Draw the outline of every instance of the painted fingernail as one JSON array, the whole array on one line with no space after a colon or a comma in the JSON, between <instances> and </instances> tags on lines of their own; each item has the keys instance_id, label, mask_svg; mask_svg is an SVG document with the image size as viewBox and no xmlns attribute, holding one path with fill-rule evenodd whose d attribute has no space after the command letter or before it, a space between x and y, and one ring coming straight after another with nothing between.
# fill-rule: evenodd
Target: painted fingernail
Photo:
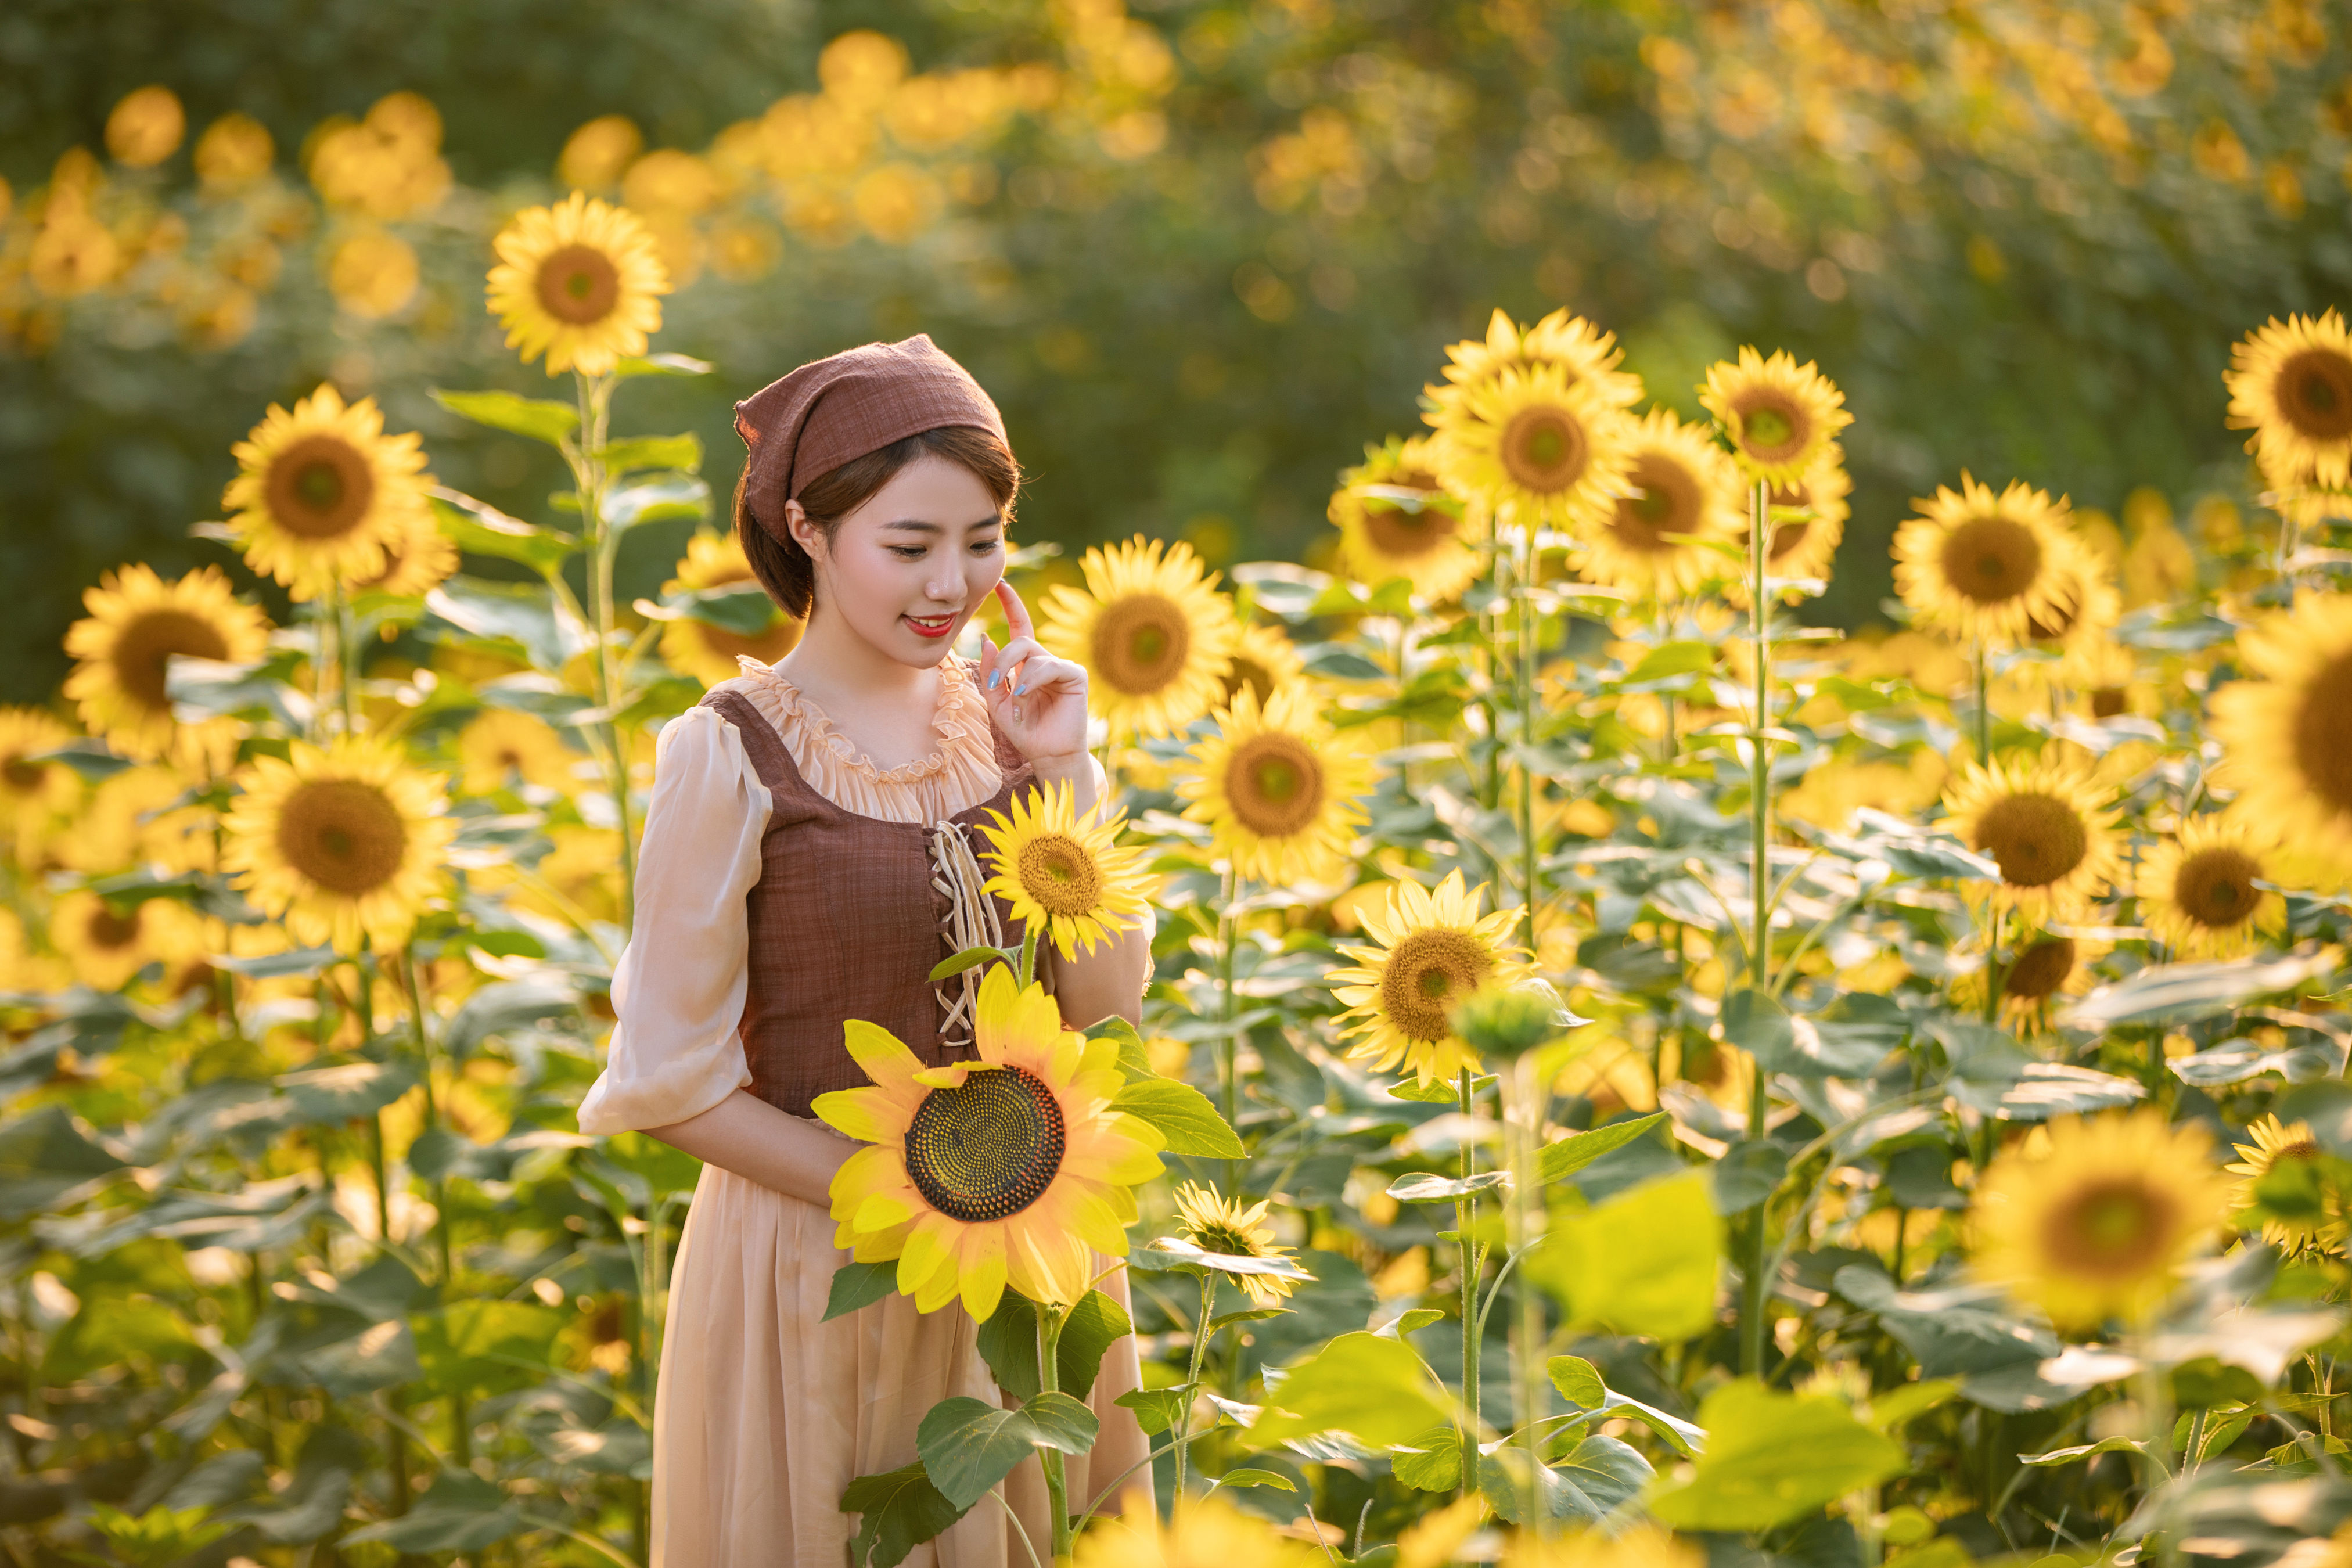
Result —
<instances>
[{"instance_id":1,"label":"painted fingernail","mask_svg":"<svg viewBox=\"0 0 2352 1568\"><path fill-rule=\"evenodd\" d=\"M997 687L1001 678L1001 672L992 671L987 679L987 689L992 690Z\"/></svg>"},{"instance_id":2,"label":"painted fingernail","mask_svg":"<svg viewBox=\"0 0 2352 1568\"><path fill-rule=\"evenodd\" d=\"M1025 694L1027 688L1024 685L1015 688L1013 694L1017 698Z\"/></svg>"}]
</instances>

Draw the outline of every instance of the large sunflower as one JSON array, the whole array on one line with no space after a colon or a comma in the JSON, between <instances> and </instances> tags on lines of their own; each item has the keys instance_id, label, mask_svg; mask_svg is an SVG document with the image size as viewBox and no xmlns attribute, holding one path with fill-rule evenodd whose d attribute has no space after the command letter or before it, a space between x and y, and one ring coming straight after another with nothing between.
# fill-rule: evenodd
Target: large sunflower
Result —
<instances>
[{"instance_id":1,"label":"large sunflower","mask_svg":"<svg viewBox=\"0 0 2352 1568\"><path fill-rule=\"evenodd\" d=\"M2063 503L2053 503L2045 492L2014 481L2000 493L1963 474L1959 491L1940 487L1935 498L1916 503L1922 514L1902 525L1895 538L1895 579L1898 593L1924 624L1962 638L2010 643L2024 638L2036 620L2048 626L2072 611L2066 596L2093 574L2076 564L2076 550L2065 530Z\"/></svg>"},{"instance_id":2,"label":"large sunflower","mask_svg":"<svg viewBox=\"0 0 2352 1568\"><path fill-rule=\"evenodd\" d=\"M670 621L662 627L662 656L674 667L710 687L742 674L738 659L747 656L771 665L782 658L798 643L805 624L777 610L768 630L745 637L690 617ZM756 581L739 538L734 534L702 531L689 540L686 555L677 564L675 576L663 585L665 595L698 591Z\"/></svg>"},{"instance_id":3,"label":"large sunflower","mask_svg":"<svg viewBox=\"0 0 2352 1568\"><path fill-rule=\"evenodd\" d=\"M174 655L235 662L256 661L266 649L269 626L259 611L236 600L227 577L215 567L204 567L168 583L146 564L133 564L102 576L100 585L83 594L89 617L74 623L65 637L65 651L78 661L62 691L77 703L82 722L123 754L143 761L171 753L219 769L233 756L242 726L233 719L213 719L184 726L176 724L165 683L169 658Z\"/></svg>"},{"instance_id":4,"label":"large sunflower","mask_svg":"<svg viewBox=\"0 0 2352 1568\"><path fill-rule=\"evenodd\" d=\"M1735 541L1743 531L1738 473L1733 464L1700 428L1685 424L1665 409L1654 409L1633 428L1629 443L1631 464L1623 491L1599 522L1586 532L1579 573L1586 579L1667 601L1694 591L1709 578L1737 575L1737 564L1707 547L1708 542Z\"/></svg>"},{"instance_id":5,"label":"large sunflower","mask_svg":"<svg viewBox=\"0 0 2352 1568\"><path fill-rule=\"evenodd\" d=\"M408 598L420 598L446 580L459 566L459 552L456 543L441 532L430 510L423 509L388 531L384 540L384 563L378 573L353 580L350 585L354 592L375 593Z\"/></svg>"},{"instance_id":6,"label":"large sunflower","mask_svg":"<svg viewBox=\"0 0 2352 1568\"><path fill-rule=\"evenodd\" d=\"M224 491L223 505L249 564L289 586L298 600L322 597L341 584L383 574L389 549L420 521L429 527L424 452L415 433L385 434L381 412L371 398L346 406L334 386L323 384L289 411L273 403L262 423L232 449L240 469Z\"/></svg>"},{"instance_id":7,"label":"large sunflower","mask_svg":"<svg viewBox=\"0 0 2352 1568\"><path fill-rule=\"evenodd\" d=\"M1541 364L1522 370L1505 370L1466 389L1459 400L1439 410L1437 447L1445 480L1495 510L1512 506L1523 522L1573 526L1601 518L1627 483L1633 421L1586 382L1571 380L1557 364Z\"/></svg>"},{"instance_id":8,"label":"large sunflower","mask_svg":"<svg viewBox=\"0 0 2352 1568\"><path fill-rule=\"evenodd\" d=\"M2137 881L2141 920L2181 958L2222 959L2242 955L2259 942L2263 920L2283 912L2283 900L2257 884L2272 878L2262 842L2236 818L2225 815L2194 817L2183 823L2175 837L2158 842L2140 867Z\"/></svg>"},{"instance_id":9,"label":"large sunflower","mask_svg":"<svg viewBox=\"0 0 2352 1568\"><path fill-rule=\"evenodd\" d=\"M1420 597L1435 603L1454 599L1478 576L1483 565L1479 552L1465 542L1471 520L1456 513L1469 503L1445 488L1438 478L1434 443L1430 437L1391 438L1379 447L1367 447L1365 462L1343 472L1326 512L1339 531L1340 558L1349 574L1370 585L1404 576Z\"/></svg>"},{"instance_id":10,"label":"large sunflower","mask_svg":"<svg viewBox=\"0 0 2352 1568\"><path fill-rule=\"evenodd\" d=\"M73 740L73 731L49 713L35 708L0 707L0 831L17 846L21 855L37 849L52 820L70 808L80 792L79 776L60 762L32 760Z\"/></svg>"},{"instance_id":11,"label":"large sunflower","mask_svg":"<svg viewBox=\"0 0 2352 1568\"><path fill-rule=\"evenodd\" d=\"M1375 769L1355 742L1322 721L1314 688L1300 680L1278 689L1264 705L1244 689L1216 717L1217 731L1190 750L1197 770L1179 784L1179 795L1192 802L1183 815L1212 826L1214 846L1242 878L1269 883L1328 880L1337 872L1365 814L1356 801L1374 788Z\"/></svg>"},{"instance_id":12,"label":"large sunflower","mask_svg":"<svg viewBox=\"0 0 2352 1568\"><path fill-rule=\"evenodd\" d=\"M663 319L659 299L672 285L651 235L635 213L574 191L563 203L519 212L494 239L499 262L488 275L488 307L507 330L507 346L520 349L525 363L544 353L551 376L570 368L593 376L606 374L621 358L643 354Z\"/></svg>"},{"instance_id":13,"label":"large sunflower","mask_svg":"<svg viewBox=\"0 0 2352 1568\"><path fill-rule=\"evenodd\" d=\"M1336 970L1327 977L1337 999L1349 1006L1340 1016L1346 1034L1359 1038L1349 1053L1383 1072L1408 1066L1421 1084L1451 1079L1476 1065L1475 1056L1454 1030L1449 1016L1453 1008L1488 984L1512 984L1530 968L1505 938L1519 916L1509 909L1481 918L1476 911L1482 889L1465 891L1461 872L1456 869L1433 890L1406 880L1393 884L1381 908L1359 908L1358 917L1377 947L1341 946L1358 966Z\"/></svg>"},{"instance_id":14,"label":"large sunflower","mask_svg":"<svg viewBox=\"0 0 2352 1568\"><path fill-rule=\"evenodd\" d=\"M1082 946L1088 952L1116 932L1147 924L1155 879L1139 868L1139 852L1114 846L1123 817L1103 822L1097 810L1078 818L1069 785L1048 783L1010 800L1010 817L993 811L980 830L988 842L991 874L985 889L1007 899L1014 917L1068 959Z\"/></svg>"},{"instance_id":15,"label":"large sunflower","mask_svg":"<svg viewBox=\"0 0 2352 1568\"><path fill-rule=\"evenodd\" d=\"M2352 481L2352 336L2340 314L2332 309L2315 319L2294 314L2283 323L2274 319L2233 347L2231 370L2223 376L2231 395L2228 422L2233 426L2255 431L2248 446L2258 451L2264 472L2278 482L2341 488Z\"/></svg>"},{"instance_id":16,"label":"large sunflower","mask_svg":"<svg viewBox=\"0 0 2352 1568\"><path fill-rule=\"evenodd\" d=\"M1022 989L1002 964L992 966L981 985L974 1036L979 1060L930 1068L887 1031L860 1019L844 1025L847 1047L874 1086L824 1094L812 1106L822 1121L869 1146L850 1156L830 1184L836 1244L865 1263L896 1258L898 1289L928 1313L959 1298L976 1321L989 1319L1007 1284L1033 1301L1067 1307L1080 1300L1094 1283L1094 1253L1126 1254L1126 1226L1138 1217L1132 1187L1160 1174L1163 1137L1154 1127L1109 1107L1122 1085L1115 1043L1064 1030L1056 1005L1039 984Z\"/></svg>"},{"instance_id":17,"label":"large sunflower","mask_svg":"<svg viewBox=\"0 0 2352 1568\"><path fill-rule=\"evenodd\" d=\"M2192 1122L2170 1127L2158 1110L2086 1119L2063 1118L2048 1125L2046 1150L2037 1154L2016 1149L1995 1159L1978 1189L1973 1215L1976 1268L2021 1299L2041 1304L2062 1327L2090 1331L2111 1319L2141 1321L2162 1304L2182 1263L2220 1227L2230 1188L2213 1164L2210 1138Z\"/></svg>"},{"instance_id":18,"label":"large sunflower","mask_svg":"<svg viewBox=\"0 0 2352 1568\"><path fill-rule=\"evenodd\" d=\"M1230 667L1223 683L1223 701L1229 701L1238 692L1246 688L1263 703L1278 689L1304 674L1304 661L1291 639L1277 628L1260 623L1250 623L1241 627L1231 656Z\"/></svg>"},{"instance_id":19,"label":"large sunflower","mask_svg":"<svg viewBox=\"0 0 2352 1568\"><path fill-rule=\"evenodd\" d=\"M1640 401L1644 390L1640 377L1618 368L1623 355L1612 335L1562 307L1522 330L1500 308L1493 310L1486 338L1464 340L1447 347L1448 363L1442 369L1446 384L1424 388L1429 402L1440 411L1505 372L1548 365L1559 368L1570 382L1589 385L1605 405L1622 410Z\"/></svg>"},{"instance_id":20,"label":"large sunflower","mask_svg":"<svg viewBox=\"0 0 2352 1568\"><path fill-rule=\"evenodd\" d=\"M1843 408L1843 394L1810 362L1801 366L1783 350L1767 359L1751 347L1742 347L1736 362L1719 362L1710 367L1701 389L1701 402L1721 425L1741 469L1750 480L1789 484L1805 477L1831 448L1838 433L1853 420Z\"/></svg>"},{"instance_id":21,"label":"large sunflower","mask_svg":"<svg viewBox=\"0 0 2352 1568\"><path fill-rule=\"evenodd\" d=\"M1219 699L1240 632L1230 604L1188 544L1146 541L1139 536L1129 543L1088 549L1082 563L1086 590L1058 584L1051 594L1038 641L1050 652L1085 666L1092 676L1095 710L1114 728L1152 738L1175 733L1209 710Z\"/></svg>"},{"instance_id":22,"label":"large sunflower","mask_svg":"<svg viewBox=\"0 0 2352 1568\"><path fill-rule=\"evenodd\" d=\"M2241 1178L2234 1198L2239 1208L2256 1205L2260 1182L2283 1164L2319 1162L2322 1152L2307 1122L2282 1123L2277 1116L2266 1113L2249 1124L2245 1131L2252 1142L2232 1144L2241 1160L2223 1168ZM2306 1218L2263 1217L2261 1229L2263 1240L2292 1253L2307 1247L2338 1250L2352 1229L2352 1217L2346 1213L2343 1194L2330 1183L2324 1183L2322 1213Z\"/></svg>"},{"instance_id":23,"label":"large sunflower","mask_svg":"<svg viewBox=\"0 0 2352 1568\"><path fill-rule=\"evenodd\" d=\"M48 929L51 942L81 982L99 991L116 991L128 984L150 963L162 963L168 972L202 955L206 946L204 921L184 904L172 899L153 898L117 909L93 891L79 889L61 896L51 911Z\"/></svg>"},{"instance_id":24,"label":"large sunflower","mask_svg":"<svg viewBox=\"0 0 2352 1568\"><path fill-rule=\"evenodd\" d=\"M2044 920L2075 911L2104 891L2118 873L2119 861L2114 813L2105 805L2103 793L2078 769L2055 762L1994 763L1990 766L1972 763L1947 790L1943 800L1954 831L1974 849L1996 862L2001 874L1994 893L2000 904L2022 910L2030 919Z\"/></svg>"},{"instance_id":25,"label":"large sunflower","mask_svg":"<svg viewBox=\"0 0 2352 1568\"><path fill-rule=\"evenodd\" d=\"M228 841L224 868L243 875L246 895L306 942L331 942L343 952L356 951L364 934L383 949L400 945L441 880L443 855L457 826L443 811L446 797L432 777L405 766L399 753L377 742L350 737L324 750L298 742L289 761L262 757L224 821Z\"/></svg>"},{"instance_id":26,"label":"large sunflower","mask_svg":"<svg viewBox=\"0 0 2352 1568\"><path fill-rule=\"evenodd\" d=\"M1276 1243L1274 1227L1265 1223L1271 1200L1262 1200L1254 1205L1225 1197L1214 1189L1189 1182L1178 1185L1174 1194L1181 1236L1206 1252L1231 1258L1295 1261L1290 1249ZM1235 1273L1229 1276L1258 1309L1271 1307L1291 1295L1291 1280L1278 1276L1253 1273Z\"/></svg>"},{"instance_id":27,"label":"large sunflower","mask_svg":"<svg viewBox=\"0 0 2352 1568\"><path fill-rule=\"evenodd\" d=\"M2221 781L2239 790L2232 809L2252 831L2332 864L2336 870L2352 871L2352 596L2305 595L2291 612L2273 616L2240 634L2238 648L2245 665L2260 679L2230 682L2212 697L2212 732L2225 749Z\"/></svg>"},{"instance_id":28,"label":"large sunflower","mask_svg":"<svg viewBox=\"0 0 2352 1568\"><path fill-rule=\"evenodd\" d=\"M1123 1515L1101 1520L1076 1542L1072 1568L1318 1568L1325 1556L1305 1542L1280 1535L1265 1519L1243 1511L1217 1495L1177 1498L1170 1520L1163 1524L1150 1489L1139 1485L1126 1494Z\"/></svg>"}]
</instances>

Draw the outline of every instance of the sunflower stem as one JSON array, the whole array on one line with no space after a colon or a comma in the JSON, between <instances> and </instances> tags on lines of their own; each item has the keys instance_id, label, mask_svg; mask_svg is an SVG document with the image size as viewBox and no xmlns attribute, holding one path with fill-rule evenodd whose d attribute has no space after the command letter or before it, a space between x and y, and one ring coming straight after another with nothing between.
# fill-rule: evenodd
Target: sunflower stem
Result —
<instances>
[{"instance_id":1,"label":"sunflower stem","mask_svg":"<svg viewBox=\"0 0 2352 1568\"><path fill-rule=\"evenodd\" d=\"M1754 729L1751 744L1751 895L1750 984L1757 992L1769 994L1770 975L1769 922L1770 911L1769 849L1772 811L1769 731L1771 727L1769 616L1767 584L1769 536L1768 484L1759 480L1751 494L1750 618L1755 673ZM1749 1256L1743 1278L1739 1365L1746 1375L1762 1374L1766 1302L1766 1261L1769 1256L1768 1196L1751 1211ZM1748 1134L1752 1141L1766 1137L1769 1120L1769 1076L1764 1062L1753 1058Z\"/></svg>"},{"instance_id":2,"label":"sunflower stem","mask_svg":"<svg viewBox=\"0 0 2352 1568\"><path fill-rule=\"evenodd\" d=\"M1024 990L1034 982L1039 939L1035 922L1025 922L1017 978Z\"/></svg>"},{"instance_id":3,"label":"sunflower stem","mask_svg":"<svg viewBox=\"0 0 2352 1568\"><path fill-rule=\"evenodd\" d=\"M1523 1268L1513 1284L1517 1317L1513 1326L1512 1368L1517 1402L1513 1417L1525 1435L1527 1471L1522 1517L1538 1535L1550 1533L1551 1521L1541 1505L1539 1478L1543 1463L1541 1423L1547 1409L1543 1372L1546 1331L1541 1294ZM1536 1057L1531 1053L1520 1056L1502 1081L1515 1089L1504 1117L1512 1179L1505 1201L1510 1222L1509 1247L1512 1259L1523 1258L1542 1235L1544 1218L1534 1162L1547 1098L1538 1079Z\"/></svg>"},{"instance_id":4,"label":"sunflower stem","mask_svg":"<svg viewBox=\"0 0 2352 1568\"><path fill-rule=\"evenodd\" d=\"M1526 754L1533 743L1536 667L1538 640L1533 595L1538 562L1536 527L1530 523L1522 524L1520 582L1518 585L1518 651L1516 688L1517 712L1517 741L1521 749L1519 763L1522 882L1527 946L1531 956L1537 952L1539 864L1535 827L1535 796L1538 780Z\"/></svg>"},{"instance_id":5,"label":"sunflower stem","mask_svg":"<svg viewBox=\"0 0 2352 1568\"><path fill-rule=\"evenodd\" d=\"M581 506L583 535L588 549L589 608L595 644L593 664L598 705L604 715L597 727L608 759L608 778L620 840L623 884L620 914L625 933L633 926L635 850L631 829L629 758L617 712L623 703L625 675L615 647L616 616L613 581L618 540L608 526L602 508L606 474L601 455L607 442L613 380L608 376L592 377L574 370L580 414L580 440L576 448L567 450Z\"/></svg>"},{"instance_id":6,"label":"sunflower stem","mask_svg":"<svg viewBox=\"0 0 2352 1568\"><path fill-rule=\"evenodd\" d=\"M1235 987L1235 952L1238 937L1238 921L1233 910L1242 892L1242 880L1229 865L1222 880L1223 898L1219 909L1218 991L1220 1010L1219 1066L1225 1119L1238 1134L1240 1085L1234 1023L1238 1012ZM1227 1161L1225 1182L1226 1191L1237 1196L1244 1192L1244 1162Z\"/></svg>"},{"instance_id":7,"label":"sunflower stem","mask_svg":"<svg viewBox=\"0 0 2352 1568\"><path fill-rule=\"evenodd\" d=\"M1192 1407L1200 1387L1206 1350L1213 1332L1212 1322L1216 1287L1215 1275L1205 1271L1201 1276L1201 1306L1192 1346L1183 1408L1180 1412L1174 1427L1175 1440L1172 1449L1174 1470L1173 1496L1180 1500L1184 1496Z\"/></svg>"},{"instance_id":8,"label":"sunflower stem","mask_svg":"<svg viewBox=\"0 0 2352 1568\"><path fill-rule=\"evenodd\" d=\"M1047 1487L1051 1533L1051 1557L1058 1564L1070 1557L1070 1520L1067 1507L1066 1472L1061 1453L1049 1447L1036 1450ZM1058 1391L1058 1342L1066 1319L1061 1307L1041 1302L1038 1320L1039 1387L1045 1392Z\"/></svg>"},{"instance_id":9,"label":"sunflower stem","mask_svg":"<svg viewBox=\"0 0 2352 1568\"><path fill-rule=\"evenodd\" d=\"M1987 650L1980 638L1974 647L1974 736L1979 765L1990 767L1991 760Z\"/></svg>"},{"instance_id":10,"label":"sunflower stem","mask_svg":"<svg viewBox=\"0 0 2352 1568\"><path fill-rule=\"evenodd\" d=\"M1464 1414L1459 1434L1460 1490L1465 1497L1477 1489L1477 1453L1480 1421L1479 1328L1481 1318L1475 1302L1480 1259L1471 1236L1475 1208L1475 1197L1466 1192L1456 1200L1456 1235L1461 1279L1462 1346L1462 1405ZM1465 1119L1471 1117L1475 1101L1473 1074L1467 1067L1461 1069L1458 1084L1458 1107ZM1460 1174L1465 1184L1475 1171L1475 1142L1465 1138L1460 1153Z\"/></svg>"}]
</instances>

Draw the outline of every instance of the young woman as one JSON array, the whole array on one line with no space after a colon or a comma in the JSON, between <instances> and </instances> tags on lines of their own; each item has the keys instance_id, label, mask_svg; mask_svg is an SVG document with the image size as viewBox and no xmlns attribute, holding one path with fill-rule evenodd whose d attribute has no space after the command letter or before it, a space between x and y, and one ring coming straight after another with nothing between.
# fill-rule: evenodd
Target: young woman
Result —
<instances>
[{"instance_id":1,"label":"young woman","mask_svg":"<svg viewBox=\"0 0 2352 1568\"><path fill-rule=\"evenodd\" d=\"M959 1307L924 1315L897 1294L832 1322L821 1321L836 1267L827 1184L856 1146L810 1115L814 1096L866 1081L843 1045L845 1019L878 1022L934 1066L972 1056L964 983L927 978L976 909L972 826L1041 781L1068 784L1083 812L1104 787L1087 749L1087 673L1035 644L1025 608L1001 575L1018 471L994 404L961 366L921 336L807 363L737 406L749 454L734 519L750 563L781 608L807 623L799 644L772 668L754 661L662 731L638 872L635 934L613 982L618 1021L605 1069L579 1111L585 1132L641 1130L705 1162L675 1268L654 1422L653 1568L841 1568L852 1529L838 1502L850 1479L913 1463L919 1422L943 1397L1000 1397ZM1149 931L1134 931L1078 959L1041 966L1069 1026L1137 1014L1149 964ZM1107 1355L1091 1396L1103 1433L1092 1455L1069 1466L1070 1500L1082 1508L1146 1454L1142 1435L1115 1398L1139 1384L1130 1339ZM908 1563L961 1568L1026 1568L1002 1511L987 1500ZM972 666L947 652L992 593L1004 607L1010 637ZM1047 1539L1044 1481L1030 1462L1006 1489L1039 1552ZM1126 1300L1123 1274L1103 1287Z\"/></svg>"}]
</instances>

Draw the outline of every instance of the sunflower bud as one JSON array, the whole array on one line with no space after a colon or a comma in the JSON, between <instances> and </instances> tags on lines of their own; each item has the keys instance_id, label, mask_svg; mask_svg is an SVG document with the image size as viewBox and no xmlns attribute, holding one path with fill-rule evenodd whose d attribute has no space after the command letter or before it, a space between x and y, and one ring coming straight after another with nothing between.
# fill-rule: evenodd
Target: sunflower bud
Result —
<instances>
[{"instance_id":1,"label":"sunflower bud","mask_svg":"<svg viewBox=\"0 0 2352 1568\"><path fill-rule=\"evenodd\" d=\"M1491 984L1479 989L1449 1012L1449 1021L1454 1031L1483 1058L1515 1058L1549 1043L1579 1021L1562 1006L1549 986L1538 984L1505 986Z\"/></svg>"}]
</instances>

